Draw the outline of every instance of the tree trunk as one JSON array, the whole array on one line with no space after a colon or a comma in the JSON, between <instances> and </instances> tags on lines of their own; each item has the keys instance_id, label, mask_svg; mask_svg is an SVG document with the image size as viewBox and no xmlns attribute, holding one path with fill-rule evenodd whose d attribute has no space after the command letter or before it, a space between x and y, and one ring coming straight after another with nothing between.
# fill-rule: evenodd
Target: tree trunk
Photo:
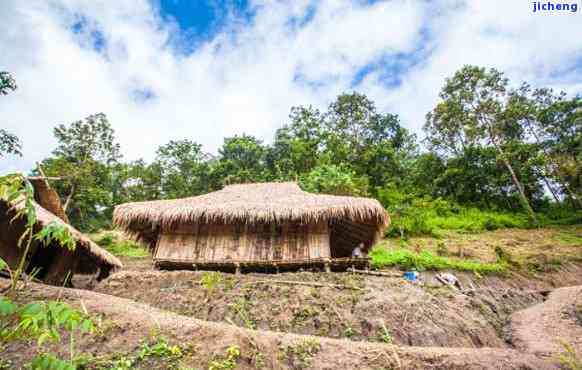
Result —
<instances>
[{"instance_id":1,"label":"tree trunk","mask_svg":"<svg viewBox=\"0 0 582 370\"><path fill-rule=\"evenodd\" d=\"M518 179L511 165L506 157L504 152L500 147L496 147L501 156L502 161L510 173L514 184L517 187L522 205L528 213L528 217L533 224L537 224L537 219L535 213L528 200L525 194L524 189L521 183Z\"/></svg>"},{"instance_id":2,"label":"tree trunk","mask_svg":"<svg viewBox=\"0 0 582 370\"><path fill-rule=\"evenodd\" d=\"M555 178L569 194L574 208L582 209L582 199L581 199L573 193L566 181L561 174L561 167L559 163L551 156L543 146L540 139L535 130L530 120L527 120L527 126L530 132L535 139L537 144L539 145L543 152L546 157L549 158L550 166L549 174ZM548 188L556 198L554 191L549 187L546 177L544 180L548 186ZM551 167L554 166L555 168Z\"/></svg>"},{"instance_id":3,"label":"tree trunk","mask_svg":"<svg viewBox=\"0 0 582 370\"><path fill-rule=\"evenodd\" d=\"M556 202L556 203L560 204L561 202L556 192L552 187L549 182L548 178L544 175L541 175L542 178L545 184L548 189L552 194Z\"/></svg>"},{"instance_id":4,"label":"tree trunk","mask_svg":"<svg viewBox=\"0 0 582 370\"><path fill-rule=\"evenodd\" d=\"M71 188L71 190L66 200L64 206L63 204L63 209L65 213L66 213L70 204L75 191L75 184L73 184Z\"/></svg>"}]
</instances>

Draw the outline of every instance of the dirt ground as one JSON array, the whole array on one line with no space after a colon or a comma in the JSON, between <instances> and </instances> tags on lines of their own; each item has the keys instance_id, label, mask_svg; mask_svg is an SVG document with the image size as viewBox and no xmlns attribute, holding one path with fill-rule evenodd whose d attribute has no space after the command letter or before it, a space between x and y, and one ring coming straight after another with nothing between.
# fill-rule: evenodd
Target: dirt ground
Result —
<instances>
[{"instance_id":1,"label":"dirt ground","mask_svg":"<svg viewBox=\"0 0 582 370\"><path fill-rule=\"evenodd\" d=\"M541 304L535 305L512 315L510 329L513 334L513 343L518 349L544 356L548 356L559 351L565 343L569 344L582 355L582 323L579 319L579 312L582 312L582 286L573 286L559 289L552 291L547 300ZM554 338L558 338L557 342Z\"/></svg>"},{"instance_id":2,"label":"dirt ground","mask_svg":"<svg viewBox=\"0 0 582 370\"><path fill-rule=\"evenodd\" d=\"M129 300L88 291L44 286L33 284L22 299L61 299L87 311L101 323L99 335L84 335L77 339L78 350L98 358L119 358L120 353L130 353L138 349L144 340L156 340L162 335L172 343L179 343L190 348L189 355L179 361L178 368L213 368L208 364L223 358L228 349L234 346L241 351L234 367L218 367L214 368L261 369L489 369L557 369L555 362L542 359L535 356L504 348L480 348L404 347L379 343L360 342L274 332L243 329L232 325L203 321L161 310ZM10 360L15 369L27 362L32 355L33 347L26 343L13 343L4 349L3 360ZM169 368L163 358L132 367L143 369L164 369ZM67 349L52 347L52 352L67 356Z\"/></svg>"},{"instance_id":3,"label":"dirt ground","mask_svg":"<svg viewBox=\"0 0 582 370\"><path fill-rule=\"evenodd\" d=\"M159 271L154 269L150 258L123 258L124 268L99 284L88 278L76 278L74 284L78 289L65 289L34 284L17 298L23 302L43 299L60 299L89 312L98 325L98 333L77 338L78 352L89 358L86 369L308 369L557 369L567 344L582 356L582 246L582 230L578 227L562 230L503 230L477 235L455 234L443 239L452 255L461 251L465 256L489 262L495 246L501 246L515 259L517 267L504 276L454 272L463 285L463 291L442 286L431 271L421 272L421 284L405 281L397 269L385 270L395 276L374 276L349 273L299 272L275 274L250 273L241 275L199 271ZM123 368L119 364L143 350L144 345L158 343L162 338L183 352L178 360L155 356ZM10 360L14 369L29 361L36 349L33 344L16 342L2 349L0 360ZM436 248L436 241L417 238L408 242L413 248L416 242L424 249ZM241 351L233 363L228 362L227 353L234 347ZM50 349L66 357L67 348ZM0 279L0 287L7 282Z\"/></svg>"},{"instance_id":4,"label":"dirt ground","mask_svg":"<svg viewBox=\"0 0 582 370\"><path fill-rule=\"evenodd\" d=\"M473 286L475 290L465 293L445 287L434 279L434 272L423 272L424 285L414 284L399 277L384 277L360 275L349 273L322 273L302 272L276 274L248 274L240 275L187 271L137 271L127 270L116 274L96 286L95 291L142 302L154 307L203 320L228 323L247 328L365 341L389 342L400 345L456 347L510 347L508 336L504 329L512 313L543 301L545 293L556 286L558 274L545 274L536 278L515 274L504 278L491 276L481 277L468 273L456 273L464 287ZM582 284L582 266L568 263L559 274L560 286ZM308 286L276 283L279 281L292 281L339 285L347 288ZM213 276L216 280L212 286L205 285L203 281Z\"/></svg>"}]
</instances>

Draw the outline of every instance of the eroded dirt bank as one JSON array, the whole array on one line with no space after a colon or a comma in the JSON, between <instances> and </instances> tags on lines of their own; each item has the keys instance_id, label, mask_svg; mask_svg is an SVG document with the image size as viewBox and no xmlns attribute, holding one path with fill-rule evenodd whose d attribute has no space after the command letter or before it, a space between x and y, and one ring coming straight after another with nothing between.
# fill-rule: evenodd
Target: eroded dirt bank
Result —
<instances>
[{"instance_id":1,"label":"eroded dirt bank","mask_svg":"<svg viewBox=\"0 0 582 370\"><path fill-rule=\"evenodd\" d=\"M469 273L457 274L466 288L472 285L474 292L463 293L446 288L434 280L433 273L427 272L422 274L425 279L425 286L414 285L400 278L368 276L345 273L288 273L276 275L256 274L235 275L223 274L211 285L201 283L209 273L188 271L121 271L95 287L96 291L130 299L182 315L204 320L228 323L247 328L348 339L356 341L388 342L400 345L456 347L512 347L510 334L507 329L509 317L512 313L542 302L548 291L558 286L582 284L582 266L573 264L564 264L559 272L530 275L513 274L505 277L486 276L482 277ZM275 280L308 282L343 285L358 289L344 289L275 284Z\"/></svg>"},{"instance_id":2,"label":"eroded dirt bank","mask_svg":"<svg viewBox=\"0 0 582 370\"><path fill-rule=\"evenodd\" d=\"M561 351L565 344L570 345L573 350L577 352L578 356L582 356L582 285L557 289L551 292L548 298L545 302L515 313L511 318L511 325L512 341L518 349L544 356L551 356Z\"/></svg>"},{"instance_id":3,"label":"eroded dirt bank","mask_svg":"<svg viewBox=\"0 0 582 370\"><path fill-rule=\"evenodd\" d=\"M65 289L33 284L25 295L20 296L20 300L47 299L60 299L87 310L92 317L97 318L102 329L99 335L85 335L77 340L79 351L104 356L136 350L142 340L163 335L173 342L190 344L194 351L179 365L197 368L207 368L209 361L223 355L229 346L238 345L242 353L237 362L237 369L265 368L270 369L301 369L305 368L322 369L543 369L557 369L555 364L532 355L505 348L451 348L403 347L378 343L360 342L273 332L249 330L226 324L207 322L157 309L144 304L125 299L83 290ZM13 343L4 349L3 357L12 361L16 368L27 362L33 352L29 344ZM163 362L148 363L147 369L161 369L166 368ZM311 349L307 356L300 350L307 344ZM56 352L66 355L66 348L52 348Z\"/></svg>"}]
</instances>

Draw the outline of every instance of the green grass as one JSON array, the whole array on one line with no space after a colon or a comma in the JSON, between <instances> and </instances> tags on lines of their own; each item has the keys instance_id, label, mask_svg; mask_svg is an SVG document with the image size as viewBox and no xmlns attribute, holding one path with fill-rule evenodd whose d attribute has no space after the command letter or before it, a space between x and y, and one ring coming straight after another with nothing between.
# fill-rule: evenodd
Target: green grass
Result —
<instances>
[{"instance_id":1,"label":"green grass","mask_svg":"<svg viewBox=\"0 0 582 370\"><path fill-rule=\"evenodd\" d=\"M537 226L554 226L578 224L582 223L582 211L576 211L564 205L548 205L535 213L538 220L537 225L532 225L525 214L520 212L512 212L497 210L485 210L473 207L462 206L440 199L424 198L415 198L408 203L397 204L386 208L391 216L392 222L386 233L388 237L406 237L424 235L436 237L441 237L444 231L454 231L468 233L476 233L504 228L529 228Z\"/></svg>"},{"instance_id":2,"label":"green grass","mask_svg":"<svg viewBox=\"0 0 582 370\"><path fill-rule=\"evenodd\" d=\"M437 237L441 237L441 232L451 230L469 233L476 233L486 231L490 231L502 228L524 228L529 227L527 218L524 214L504 213L489 211L484 211L474 208L462 208L454 212L440 212L434 209L418 209L405 215L394 214L392 218L392 223L386 234L391 237L400 236L401 231L405 237L412 236L427 235Z\"/></svg>"},{"instance_id":3,"label":"green grass","mask_svg":"<svg viewBox=\"0 0 582 370\"><path fill-rule=\"evenodd\" d=\"M130 240L123 239L119 239L115 234L109 232L100 233L93 236L93 240L94 239L96 243L113 254L117 256L136 258L143 258L149 256L149 252L144 248L138 244Z\"/></svg>"},{"instance_id":4,"label":"green grass","mask_svg":"<svg viewBox=\"0 0 582 370\"><path fill-rule=\"evenodd\" d=\"M420 271L427 270L443 270L447 269L476 272L485 274L492 273L503 273L507 271L508 267L508 263L486 263L475 261L453 259L436 255L428 251L424 251L417 253L401 247L395 248L388 248L381 246L373 248L369 255L372 259L372 265L377 268L389 266L399 266L405 269L409 269L414 268Z\"/></svg>"}]
</instances>

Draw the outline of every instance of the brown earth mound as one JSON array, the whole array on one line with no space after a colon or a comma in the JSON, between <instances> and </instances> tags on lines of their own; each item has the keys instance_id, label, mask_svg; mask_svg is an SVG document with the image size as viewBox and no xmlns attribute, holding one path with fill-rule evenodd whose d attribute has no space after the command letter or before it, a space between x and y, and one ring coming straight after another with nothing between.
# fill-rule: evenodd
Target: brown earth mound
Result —
<instances>
[{"instance_id":1,"label":"brown earth mound","mask_svg":"<svg viewBox=\"0 0 582 370\"><path fill-rule=\"evenodd\" d=\"M544 356L553 356L564 351L565 345L571 346L578 355L582 358L582 323L578 321L578 312L582 312L582 286L574 286L553 290L545 302L515 313L511 317L511 328L513 343L520 350Z\"/></svg>"},{"instance_id":2,"label":"brown earth mound","mask_svg":"<svg viewBox=\"0 0 582 370\"><path fill-rule=\"evenodd\" d=\"M83 336L76 339L80 351L106 356L126 351L132 351L139 347L141 340L162 334L173 342L192 345L193 351L180 365L206 369L210 361L223 355L228 347L235 345L240 348L241 354L236 364L237 369L263 368L268 369L451 369L557 369L554 364L531 355L508 349L434 348L402 347L377 343L357 342L309 336L242 329L231 325L207 322L157 309L130 300L82 290L68 289L32 284L27 291L25 300L40 299L60 299L85 309L101 323L101 334L97 336ZM28 361L33 353L30 345L14 342L4 349L3 359L12 361L15 366L20 366ZM147 365L147 369L165 369L166 365L161 362ZM53 348L54 352L65 356L67 349ZM7 285L5 279L0 285Z\"/></svg>"},{"instance_id":3,"label":"brown earth mound","mask_svg":"<svg viewBox=\"0 0 582 370\"><path fill-rule=\"evenodd\" d=\"M390 342L401 345L457 347L510 347L508 334L505 328L512 313L543 301L543 291L551 289L557 276L547 274L534 278L517 274L504 278L491 276L479 278L472 274L457 274L466 288L471 285L476 289L465 294L444 287L433 279L433 274L429 272L421 273L425 279L425 286L414 285L400 278L355 275L347 273L290 273L274 275L258 274L235 275L229 274L214 275L206 272L180 271L121 271L97 286L96 291L134 300L165 310L203 320L228 323L247 328L348 339L359 341ZM582 283L582 267L568 264L560 273L560 281ZM301 285L277 284L277 281L292 281L342 285L358 289L338 289L334 287L314 287Z\"/></svg>"}]
</instances>

